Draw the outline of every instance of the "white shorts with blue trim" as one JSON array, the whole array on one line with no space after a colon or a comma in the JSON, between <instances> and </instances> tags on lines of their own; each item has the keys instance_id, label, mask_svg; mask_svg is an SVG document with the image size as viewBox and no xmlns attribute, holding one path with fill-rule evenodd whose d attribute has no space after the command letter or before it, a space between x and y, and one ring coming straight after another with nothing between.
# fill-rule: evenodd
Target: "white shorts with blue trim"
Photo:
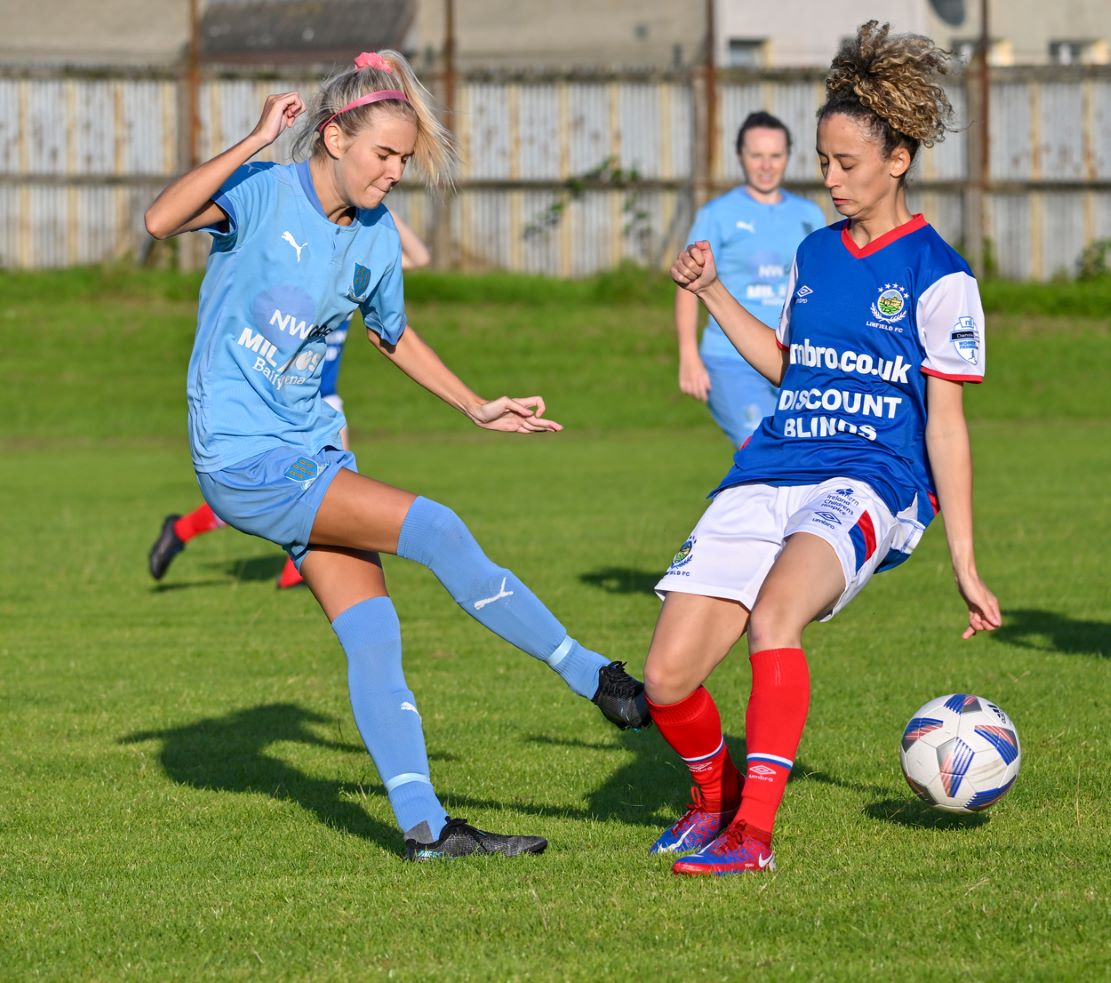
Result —
<instances>
[{"instance_id":1,"label":"white shorts with blue trim","mask_svg":"<svg viewBox=\"0 0 1111 983\"><path fill-rule=\"evenodd\" d=\"M349 451L328 447L312 454L293 448L282 448L269 450L219 471L196 474L202 495L219 518L239 530L271 541L284 548L298 566L309 551L309 539L318 509L331 482L342 468L357 472L354 455Z\"/></svg>"},{"instance_id":2,"label":"white shorts with blue trim","mask_svg":"<svg viewBox=\"0 0 1111 983\"><path fill-rule=\"evenodd\" d=\"M860 591L893 547L910 553L922 531L910 529L905 520L896 518L868 484L854 479L834 478L818 484L776 487L763 484L746 484L725 489L715 497L655 588L661 599L670 591L733 599L751 610L762 585L788 537L799 532L815 534L830 544L840 560L846 587L835 603L819 620L827 620L844 608Z\"/></svg>"}]
</instances>

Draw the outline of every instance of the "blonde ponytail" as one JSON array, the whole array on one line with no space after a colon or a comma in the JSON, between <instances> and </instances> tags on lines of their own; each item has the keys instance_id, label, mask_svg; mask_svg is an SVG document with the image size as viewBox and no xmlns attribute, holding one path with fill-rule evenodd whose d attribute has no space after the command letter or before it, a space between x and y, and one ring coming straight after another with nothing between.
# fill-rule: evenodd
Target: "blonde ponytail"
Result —
<instances>
[{"instance_id":1,"label":"blonde ponytail","mask_svg":"<svg viewBox=\"0 0 1111 983\"><path fill-rule=\"evenodd\" d=\"M453 187L457 153L451 134L437 117L431 95L418 79L407 59L395 50L385 49L369 56L360 55L360 64L336 74L324 81L308 109L293 148L294 158L302 160L324 151L321 132L327 122L335 122L347 135L353 135L369 123L374 113L385 108L411 119L415 123L417 133L412 162L422 180L434 189L449 189ZM368 104L345 109L352 103L372 93L399 90L405 98L387 98Z\"/></svg>"}]
</instances>

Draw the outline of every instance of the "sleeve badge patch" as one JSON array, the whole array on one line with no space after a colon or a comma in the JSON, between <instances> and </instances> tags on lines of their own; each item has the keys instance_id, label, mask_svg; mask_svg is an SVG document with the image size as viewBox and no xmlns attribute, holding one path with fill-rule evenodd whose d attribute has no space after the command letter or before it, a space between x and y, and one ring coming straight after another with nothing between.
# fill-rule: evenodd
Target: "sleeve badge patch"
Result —
<instances>
[{"instance_id":1,"label":"sleeve badge patch","mask_svg":"<svg viewBox=\"0 0 1111 983\"><path fill-rule=\"evenodd\" d=\"M965 315L960 317L951 330L950 341L959 355L967 362L972 365L977 365L979 360L979 333L974 319L970 316Z\"/></svg>"}]
</instances>

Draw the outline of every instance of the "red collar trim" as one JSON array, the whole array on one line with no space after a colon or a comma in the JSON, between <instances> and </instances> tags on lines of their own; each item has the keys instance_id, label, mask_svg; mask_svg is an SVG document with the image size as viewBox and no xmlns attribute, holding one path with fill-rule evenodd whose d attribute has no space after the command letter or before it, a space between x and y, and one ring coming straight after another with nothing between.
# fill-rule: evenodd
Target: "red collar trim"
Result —
<instances>
[{"instance_id":1,"label":"red collar trim","mask_svg":"<svg viewBox=\"0 0 1111 983\"><path fill-rule=\"evenodd\" d=\"M908 222L896 227L862 247L858 247L848 231L852 220L847 220L841 230L841 238L844 245L853 257L858 259L872 255L881 250L891 243L928 225L923 213L914 214Z\"/></svg>"}]
</instances>

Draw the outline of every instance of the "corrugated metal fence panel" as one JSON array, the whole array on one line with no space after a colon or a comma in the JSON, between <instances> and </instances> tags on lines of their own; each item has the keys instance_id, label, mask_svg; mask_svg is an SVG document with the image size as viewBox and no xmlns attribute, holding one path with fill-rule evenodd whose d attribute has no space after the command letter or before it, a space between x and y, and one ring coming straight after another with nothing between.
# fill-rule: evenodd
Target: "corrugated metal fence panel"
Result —
<instances>
[{"instance_id":1,"label":"corrugated metal fence panel","mask_svg":"<svg viewBox=\"0 0 1111 983\"><path fill-rule=\"evenodd\" d=\"M1081 195L1070 192L1046 192L1040 195L1045 220L1041 224L1041 269L1035 272L1039 278L1075 275L1077 262L1084 245L1084 202Z\"/></svg>"},{"instance_id":2,"label":"corrugated metal fence panel","mask_svg":"<svg viewBox=\"0 0 1111 983\"><path fill-rule=\"evenodd\" d=\"M20 109L20 90L24 83L21 79L9 78L0 78L0 173L15 174L21 172L20 156L21 150L27 143L22 131L22 121Z\"/></svg>"},{"instance_id":3,"label":"corrugated metal fence panel","mask_svg":"<svg viewBox=\"0 0 1111 983\"><path fill-rule=\"evenodd\" d=\"M1038 86L1038 151L1041 161L1041 175L1048 180L1081 180L1085 177L1084 156L1084 114L1082 86L1073 81L1069 82L1045 81Z\"/></svg>"},{"instance_id":4,"label":"corrugated metal fence panel","mask_svg":"<svg viewBox=\"0 0 1111 983\"><path fill-rule=\"evenodd\" d=\"M20 199L27 191L14 185L0 185L0 268L14 268L26 265L20 252L21 244L23 239L20 218L21 214Z\"/></svg>"},{"instance_id":5,"label":"corrugated metal fence panel","mask_svg":"<svg viewBox=\"0 0 1111 983\"><path fill-rule=\"evenodd\" d=\"M964 87L951 85L946 91L954 111L955 130L946 133L943 139L930 148L922 148L916 166L921 179L947 181L962 180L967 170L967 130L969 123L965 108L967 102Z\"/></svg>"},{"instance_id":6,"label":"corrugated metal fence panel","mask_svg":"<svg viewBox=\"0 0 1111 983\"><path fill-rule=\"evenodd\" d=\"M430 239L434 214L453 215L453 235L464 263L568 274L590 272L628 257L657 264L685 235L692 208L692 176L704 145L697 137L695 102L700 88L688 79L663 78L463 80L458 88L456 124L465 159L460 196L449 212L435 212L424 191L396 192L391 202ZM168 178L179 172L187 141L180 128L185 93L178 80L152 75L26 77L13 72L0 77L0 263L10 267L100 261L143 248L142 210ZM990 195L990 232L999 269L1008 276L1048 276L1073 267L1086 242L1111 235L1106 189L1085 189L1085 182L1111 180L1111 78L1028 74L995 79L992 90L991 178L999 183L1069 182L1061 192L1008 187ZM796 139L787 180L825 206L812 151L814 116L823 88L812 75L723 81L719 89L717 182L739 180L733 145L737 128L750 110L764 107L784 120ZM200 90L200 155L210 157L247 134L258 120L266 94L296 87L309 100L316 83L299 73L286 79L237 77L207 79ZM926 186L919 197L936 227L951 240L960 239L968 134L960 129L922 157L915 180ZM649 183L629 190L597 188L581 191L560 183L596 170L609 159ZM293 134L287 131L261 158L288 161ZM967 125L966 89L957 84L949 91L960 125Z\"/></svg>"},{"instance_id":7,"label":"corrugated metal fence panel","mask_svg":"<svg viewBox=\"0 0 1111 983\"><path fill-rule=\"evenodd\" d=\"M1101 79L1090 82L1092 105L1089 124L1086 128L1092 149L1092 157L1093 177L1104 180L1111 179L1111 81Z\"/></svg>"},{"instance_id":8,"label":"corrugated metal fence panel","mask_svg":"<svg viewBox=\"0 0 1111 983\"><path fill-rule=\"evenodd\" d=\"M68 116L67 123L73 127L74 172L83 174L114 173L116 166L116 153L115 102L117 87L113 82L93 80L82 86L74 98L80 103L80 112ZM155 129L149 125L159 119L160 113L154 117L146 115L139 117L140 125L132 131L128 144L139 143L138 134ZM148 169L148 173L156 173L162 170L160 161L158 166Z\"/></svg>"},{"instance_id":9,"label":"corrugated metal fence panel","mask_svg":"<svg viewBox=\"0 0 1111 983\"><path fill-rule=\"evenodd\" d=\"M740 177L740 171L736 156L735 143L738 130L749 113L764 107L764 97L761 84L753 82L741 83L724 83L719 90L719 114L715 168L712 176L717 181L736 182Z\"/></svg>"},{"instance_id":10,"label":"corrugated metal fence panel","mask_svg":"<svg viewBox=\"0 0 1111 983\"><path fill-rule=\"evenodd\" d=\"M961 225L964 207L962 194L958 191L920 191L912 184L908 190L908 205L912 213L922 213L943 238L956 246L960 244L962 233ZM828 214L830 222L839 218Z\"/></svg>"},{"instance_id":11,"label":"corrugated metal fence panel","mask_svg":"<svg viewBox=\"0 0 1111 983\"><path fill-rule=\"evenodd\" d=\"M567 131L566 129L568 171L570 175L580 175L586 173L614 154L614 136L611 124L610 85L572 82L568 87Z\"/></svg>"},{"instance_id":12,"label":"corrugated metal fence panel","mask_svg":"<svg viewBox=\"0 0 1111 983\"><path fill-rule=\"evenodd\" d=\"M810 82L801 83L779 83L771 87L771 112L783 121L792 133L793 147L787 171L787 180L817 180L820 175L814 151L816 128L816 113L825 90L820 83Z\"/></svg>"},{"instance_id":13,"label":"corrugated metal fence panel","mask_svg":"<svg viewBox=\"0 0 1111 983\"><path fill-rule=\"evenodd\" d=\"M1094 232L1092 239L1098 241L1111 239L1111 192L1102 192L1091 195L1092 201Z\"/></svg>"},{"instance_id":14,"label":"corrugated metal fence panel","mask_svg":"<svg viewBox=\"0 0 1111 983\"><path fill-rule=\"evenodd\" d=\"M663 176L671 178L687 178L693 171L694 138L695 134L693 96L689 86L670 82L664 89L665 104L661 115L666 129L662 136L665 160L669 154L670 167Z\"/></svg>"},{"instance_id":15,"label":"corrugated metal fence panel","mask_svg":"<svg viewBox=\"0 0 1111 983\"><path fill-rule=\"evenodd\" d=\"M484 180L509 179L511 175L511 138L510 115L505 86L488 83L472 84L464 85L462 92L461 120L465 120L461 144L464 151L464 159L461 173L464 178Z\"/></svg>"},{"instance_id":16,"label":"corrugated metal fence panel","mask_svg":"<svg viewBox=\"0 0 1111 983\"><path fill-rule=\"evenodd\" d=\"M525 231L521 237L521 271L530 273L554 275L561 273L564 261L562 256L563 240L562 230L556 227L541 228L536 226L537 217L548 214L559 197L553 192L524 192L521 203Z\"/></svg>"},{"instance_id":17,"label":"corrugated metal fence panel","mask_svg":"<svg viewBox=\"0 0 1111 983\"><path fill-rule=\"evenodd\" d=\"M68 196L64 187L38 187L31 190L30 213L34 217L33 222L32 256L35 264L47 267L59 267L67 264L66 243L70 221L70 212Z\"/></svg>"},{"instance_id":18,"label":"corrugated metal fence panel","mask_svg":"<svg viewBox=\"0 0 1111 983\"><path fill-rule=\"evenodd\" d=\"M67 147L69 128L65 123L67 107L64 98L64 83L59 80L36 80L25 88L27 107L26 128L27 140L26 145L27 167L31 173L55 175L67 173Z\"/></svg>"},{"instance_id":19,"label":"corrugated metal fence panel","mask_svg":"<svg viewBox=\"0 0 1111 983\"><path fill-rule=\"evenodd\" d=\"M619 148L618 165L625 170L633 170L644 178L659 178L663 171L660 149L661 141L660 87L653 83L625 83L617 85L617 130L616 137Z\"/></svg>"},{"instance_id":20,"label":"corrugated metal fence panel","mask_svg":"<svg viewBox=\"0 0 1111 983\"><path fill-rule=\"evenodd\" d=\"M209 124L203 130L201 155L204 160L211 157L237 142L251 132L261 116L263 100L257 99L254 83L248 80L224 80L206 84L202 104L206 104L205 118Z\"/></svg>"},{"instance_id":21,"label":"corrugated metal fence panel","mask_svg":"<svg viewBox=\"0 0 1111 983\"><path fill-rule=\"evenodd\" d=\"M127 85L118 85L113 95L114 103L118 102L123 130L121 137L123 141L122 172L156 175L176 172L178 151L178 121L177 88L172 82L137 81Z\"/></svg>"},{"instance_id":22,"label":"corrugated metal fence panel","mask_svg":"<svg viewBox=\"0 0 1111 983\"><path fill-rule=\"evenodd\" d=\"M82 188L72 190L78 226L69 240L64 260L66 264L88 264L97 262L101 257L116 255L119 245L116 231L120 224L121 199L128 193L126 188Z\"/></svg>"},{"instance_id":23,"label":"corrugated metal fence panel","mask_svg":"<svg viewBox=\"0 0 1111 983\"><path fill-rule=\"evenodd\" d=\"M996 180L1018 180L1040 176L1033 171L1033 132L1032 128L1030 86L1026 81L998 83L991 88L989 101L990 149L990 165L992 177Z\"/></svg>"},{"instance_id":24,"label":"corrugated metal fence panel","mask_svg":"<svg viewBox=\"0 0 1111 983\"><path fill-rule=\"evenodd\" d=\"M992 243L998 268L1007 271L1007 275L1019 279L1030 279L1034 265L1031 244L1031 208L1034 197L1024 194L992 194L990 200Z\"/></svg>"},{"instance_id":25,"label":"corrugated metal fence panel","mask_svg":"<svg viewBox=\"0 0 1111 983\"><path fill-rule=\"evenodd\" d=\"M518 90L516 176L540 180L557 180L561 178L560 85L520 84Z\"/></svg>"}]
</instances>

